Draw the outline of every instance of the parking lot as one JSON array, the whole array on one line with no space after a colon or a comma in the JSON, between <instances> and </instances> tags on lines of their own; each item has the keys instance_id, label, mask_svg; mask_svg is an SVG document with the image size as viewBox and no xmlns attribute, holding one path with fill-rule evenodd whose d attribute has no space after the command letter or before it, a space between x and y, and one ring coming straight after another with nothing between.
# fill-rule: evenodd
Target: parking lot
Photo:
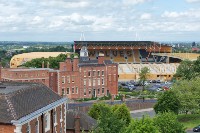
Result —
<instances>
[{"instance_id":1,"label":"parking lot","mask_svg":"<svg viewBox=\"0 0 200 133\"><path fill-rule=\"evenodd\" d=\"M151 82L153 81L146 81L144 86L146 90L153 91L164 91L170 89L171 89L172 83L170 82L162 82L160 81L156 82L156 79L155 81ZM121 83L119 80L118 84L119 88L120 86L128 91L133 91L133 90L137 91L141 91L143 88L143 87L142 83L138 82L130 81L124 81L126 82L121 81Z\"/></svg>"}]
</instances>

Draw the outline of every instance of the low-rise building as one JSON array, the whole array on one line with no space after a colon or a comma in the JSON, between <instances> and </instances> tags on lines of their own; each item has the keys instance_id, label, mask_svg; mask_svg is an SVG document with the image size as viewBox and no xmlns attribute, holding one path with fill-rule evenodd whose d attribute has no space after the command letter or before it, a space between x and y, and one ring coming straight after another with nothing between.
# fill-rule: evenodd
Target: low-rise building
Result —
<instances>
[{"instance_id":1,"label":"low-rise building","mask_svg":"<svg viewBox=\"0 0 200 133\"><path fill-rule=\"evenodd\" d=\"M42 83L49 87L60 95L62 96L64 95L71 99L89 98L94 97L101 97L109 94L114 95L118 95L118 64L114 63L110 60L104 60L104 54L99 53L98 59L91 60L88 56L88 52L86 47L83 47L80 52L80 59L76 55L72 61L69 55L65 62L60 62L59 69L60 70L56 70L48 68L49 62L47 68L44 68L44 63L42 63L42 68L7 68L0 70L1 80L4 81L30 82L37 82Z\"/></svg>"},{"instance_id":2,"label":"low-rise building","mask_svg":"<svg viewBox=\"0 0 200 133\"><path fill-rule=\"evenodd\" d=\"M86 47L83 47L80 52L80 58L77 58L76 55L72 61L69 56L65 62L60 62L59 77L58 89L58 93L61 95L66 95L68 98L73 99L86 98L97 97L101 97L109 94L113 95L117 95L118 93L118 64L114 63L113 63L109 60L104 60L104 54L99 53L98 59L90 60L88 56L88 52Z\"/></svg>"},{"instance_id":3,"label":"low-rise building","mask_svg":"<svg viewBox=\"0 0 200 133\"><path fill-rule=\"evenodd\" d=\"M1 82L0 85L0 133L41 133L43 132L48 133L57 132L61 132L66 133L66 105L67 99L62 97L61 97L46 86L42 84L34 83L29 83L9 82Z\"/></svg>"}]
</instances>

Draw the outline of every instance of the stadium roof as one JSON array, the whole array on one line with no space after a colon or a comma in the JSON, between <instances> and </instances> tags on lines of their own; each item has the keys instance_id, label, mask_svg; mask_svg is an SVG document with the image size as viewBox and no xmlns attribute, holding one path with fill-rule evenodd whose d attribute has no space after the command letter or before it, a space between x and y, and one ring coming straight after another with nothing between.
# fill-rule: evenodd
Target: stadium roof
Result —
<instances>
[{"instance_id":1,"label":"stadium roof","mask_svg":"<svg viewBox=\"0 0 200 133\"><path fill-rule=\"evenodd\" d=\"M74 41L74 43L76 46L79 45L86 46L91 45L102 46L106 46L104 45L108 46L119 45L125 46L134 45L146 45L144 46L149 45L158 44L158 42L148 41Z\"/></svg>"}]
</instances>

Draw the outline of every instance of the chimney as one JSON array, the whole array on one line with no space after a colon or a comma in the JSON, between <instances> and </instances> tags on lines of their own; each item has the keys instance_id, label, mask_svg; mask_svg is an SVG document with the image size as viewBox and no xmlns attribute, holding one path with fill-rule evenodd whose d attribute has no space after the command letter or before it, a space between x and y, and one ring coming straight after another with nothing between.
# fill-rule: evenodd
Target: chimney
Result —
<instances>
[{"instance_id":1,"label":"chimney","mask_svg":"<svg viewBox=\"0 0 200 133\"><path fill-rule=\"evenodd\" d=\"M44 60L42 63L42 68L44 68Z\"/></svg>"},{"instance_id":2,"label":"chimney","mask_svg":"<svg viewBox=\"0 0 200 133\"><path fill-rule=\"evenodd\" d=\"M73 64L73 71L78 71L78 66L79 60L77 55L74 55Z\"/></svg>"},{"instance_id":3,"label":"chimney","mask_svg":"<svg viewBox=\"0 0 200 133\"><path fill-rule=\"evenodd\" d=\"M49 62L47 62L47 68L49 68Z\"/></svg>"},{"instance_id":4,"label":"chimney","mask_svg":"<svg viewBox=\"0 0 200 133\"><path fill-rule=\"evenodd\" d=\"M103 64L104 60L104 54L103 53L99 53L98 60L98 64Z\"/></svg>"},{"instance_id":5,"label":"chimney","mask_svg":"<svg viewBox=\"0 0 200 133\"><path fill-rule=\"evenodd\" d=\"M67 58L65 62L66 64L66 70L68 71L72 71L72 64L73 66L70 56L70 54L67 54Z\"/></svg>"},{"instance_id":6,"label":"chimney","mask_svg":"<svg viewBox=\"0 0 200 133\"><path fill-rule=\"evenodd\" d=\"M76 115L74 118L74 127L75 133L80 133L80 116Z\"/></svg>"}]
</instances>

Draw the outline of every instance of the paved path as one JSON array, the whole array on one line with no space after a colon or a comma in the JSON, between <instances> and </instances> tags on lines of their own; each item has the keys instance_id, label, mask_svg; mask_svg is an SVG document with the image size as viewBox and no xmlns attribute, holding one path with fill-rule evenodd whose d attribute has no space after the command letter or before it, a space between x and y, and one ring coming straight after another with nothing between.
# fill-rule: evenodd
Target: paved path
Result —
<instances>
[{"instance_id":1,"label":"paved path","mask_svg":"<svg viewBox=\"0 0 200 133\"><path fill-rule=\"evenodd\" d=\"M144 109L138 110L130 111L132 118L136 118L140 119L144 116L142 115L147 115L151 117L154 117L155 116L155 112L154 112L153 108L147 108L149 109Z\"/></svg>"}]
</instances>

